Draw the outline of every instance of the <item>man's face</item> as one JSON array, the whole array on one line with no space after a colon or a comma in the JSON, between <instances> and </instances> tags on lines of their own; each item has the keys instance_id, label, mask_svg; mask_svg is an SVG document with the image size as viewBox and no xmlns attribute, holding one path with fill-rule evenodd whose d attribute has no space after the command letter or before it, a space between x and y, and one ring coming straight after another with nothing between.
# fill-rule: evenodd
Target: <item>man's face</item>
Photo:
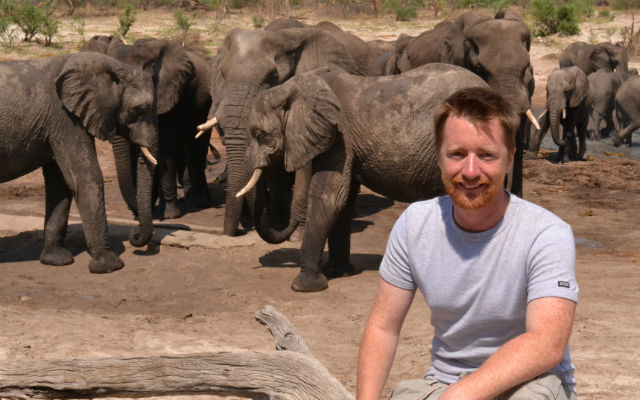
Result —
<instances>
[{"instance_id":1,"label":"man's face","mask_svg":"<svg viewBox=\"0 0 640 400\"><path fill-rule=\"evenodd\" d=\"M509 152L505 144L503 130L499 123L496 119L492 119L486 127L477 126L466 119L454 116L450 116L445 123L443 131L443 141L438 157L441 174L446 191L458 207L469 210L483 209L494 204L503 190L504 179L511 166L514 154Z\"/></svg>"}]
</instances>

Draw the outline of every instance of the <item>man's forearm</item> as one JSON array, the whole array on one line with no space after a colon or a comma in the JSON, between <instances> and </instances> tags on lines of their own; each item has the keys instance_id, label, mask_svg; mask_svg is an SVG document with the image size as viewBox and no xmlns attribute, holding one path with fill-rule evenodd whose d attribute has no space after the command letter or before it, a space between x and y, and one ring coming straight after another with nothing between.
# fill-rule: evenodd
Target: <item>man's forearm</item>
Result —
<instances>
[{"instance_id":1,"label":"man's forearm","mask_svg":"<svg viewBox=\"0 0 640 400\"><path fill-rule=\"evenodd\" d=\"M395 354L398 338L398 336L373 327L368 326L363 337L358 358L357 383L357 389L356 396L357 400L378 400L382 392L388 376Z\"/></svg>"}]
</instances>

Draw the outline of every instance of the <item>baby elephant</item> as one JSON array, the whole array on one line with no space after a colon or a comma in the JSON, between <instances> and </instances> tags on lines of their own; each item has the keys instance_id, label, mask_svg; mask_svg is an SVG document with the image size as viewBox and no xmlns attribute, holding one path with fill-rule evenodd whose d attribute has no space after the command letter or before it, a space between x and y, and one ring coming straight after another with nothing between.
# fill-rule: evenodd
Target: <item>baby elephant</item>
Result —
<instances>
[{"instance_id":1,"label":"baby elephant","mask_svg":"<svg viewBox=\"0 0 640 400\"><path fill-rule=\"evenodd\" d=\"M41 167L44 175L46 209L45 213L44 246L39 259L45 265L65 265L74 262L71 252L62 246L67 227L71 198L75 198L82 220L84 233L91 258L89 270L94 273L108 273L122 268L125 264L109 247L109 238L105 209L103 177L98 162L94 139L108 140L118 135L124 137L139 148L139 172L137 178L139 189L137 194L139 227L134 228L129 237L132 245L145 246L152 237L151 198L152 180L158 143L155 91L152 77L105 55L95 53L79 53L32 61L6 61L0 63L0 172L0 183L17 178Z\"/></svg>"},{"instance_id":2,"label":"baby elephant","mask_svg":"<svg viewBox=\"0 0 640 400\"><path fill-rule=\"evenodd\" d=\"M393 199L406 202L433 197L444 193L436 157L433 122L434 113L443 100L457 90L469 87L486 87L487 83L470 71L456 66L435 63L425 65L400 75L381 77L361 77L352 75L335 68L323 68L295 76L283 84L268 90L257 97L249 116L250 137L247 152L248 161L255 170L254 177L245 189L258 182L261 170L283 166L288 172L297 171L291 210L291 225L280 231L268 225L268 210L256 209L256 216L264 216L256 222L258 233L269 242L283 241L292 233L298 222L307 219L300 255L300 273L293 282L292 289L298 291L317 291L327 288L327 277L359 272L349 262L351 222L354 204L360 184ZM322 253L327 239L329 246L328 264L321 269ZM271 187L261 183L255 196L260 196L261 188Z\"/></svg>"}]
</instances>

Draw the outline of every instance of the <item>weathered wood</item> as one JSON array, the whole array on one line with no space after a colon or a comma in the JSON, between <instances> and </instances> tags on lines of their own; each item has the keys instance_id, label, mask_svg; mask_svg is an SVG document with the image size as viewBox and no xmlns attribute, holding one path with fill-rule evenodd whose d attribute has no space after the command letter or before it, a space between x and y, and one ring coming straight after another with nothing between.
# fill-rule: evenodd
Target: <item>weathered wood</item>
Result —
<instances>
[{"instance_id":1,"label":"weathered wood","mask_svg":"<svg viewBox=\"0 0 640 400\"><path fill-rule=\"evenodd\" d=\"M286 317L273 308L272 306L266 305L256 312L255 316L258 321L267 326L275 340L276 350L289 350L313 356L309 346L304 339L300 336L295 328Z\"/></svg>"},{"instance_id":2,"label":"weathered wood","mask_svg":"<svg viewBox=\"0 0 640 400\"><path fill-rule=\"evenodd\" d=\"M286 318L271 307L263 307L255 316L268 326L280 347L285 346L302 351L286 350L267 352L242 351L178 356L165 356L134 358L79 359L63 360L28 360L0 361L0 398L59 398L142 397L168 395L203 394L230 395L260 399L295 400L352 400L353 396L345 389L311 353L305 342Z\"/></svg>"}]
</instances>

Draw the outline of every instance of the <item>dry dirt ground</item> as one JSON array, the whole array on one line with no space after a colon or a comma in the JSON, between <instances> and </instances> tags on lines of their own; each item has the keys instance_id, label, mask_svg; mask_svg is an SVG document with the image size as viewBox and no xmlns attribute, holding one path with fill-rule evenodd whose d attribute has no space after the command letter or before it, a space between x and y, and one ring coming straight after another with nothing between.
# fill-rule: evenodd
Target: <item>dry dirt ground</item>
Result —
<instances>
[{"instance_id":1,"label":"dry dirt ground","mask_svg":"<svg viewBox=\"0 0 640 400\"><path fill-rule=\"evenodd\" d=\"M288 317L309 344L315 355L348 390L355 393L357 347L376 289L378 267L391 226L407 204L392 201L364 190L358 200L358 215L353 224L351 262L365 270L359 275L331 280L327 291L304 294L292 292L288 287L298 271L296 265L299 241L269 246L252 232L234 239L220 236L224 207L221 203L224 188L213 181L222 165L211 164L209 174L216 205L206 210L190 209L181 219L159 221L153 244L145 249L133 249L126 239L131 216L119 195L109 144L97 143L105 180L107 208L114 249L127 264L123 270L103 276L88 273L88 256L75 208L67 241L75 256L75 264L63 267L44 266L37 262L42 245L43 181L40 171L0 185L0 329L0 359L88 358L186 354L238 349L269 351L275 346L269 332L252 317L260 307L268 303ZM538 159L525 161L525 198L550 209L572 225L577 244L577 275L580 286L580 299L571 341L580 399L640 399L640 230L640 162L611 154L617 150L610 148L606 151L590 152L591 161L554 164L545 157L556 150L546 148ZM429 310L418 295L403 329L396 359L385 393L399 380L421 376L429 361ZM558 53L569 42L596 33L603 40L608 24L626 25L631 19L619 14L612 23L599 21L583 25L583 36L533 42L531 52L537 83L534 107L543 108L545 75L555 66ZM436 23L427 17L405 25L389 20L349 20L331 18L335 23L366 38L392 39L400 32L416 34ZM215 14L200 13L196 22L205 46L213 48L223 32L233 26L251 27L251 13L237 14L215 23ZM174 20L170 11L141 12L132 33L139 36L170 32ZM72 49L78 39L65 19L62 26L64 34L57 50L28 45L24 51L5 52L4 59L45 56ZM116 16L88 18L85 36L107 32L116 26Z\"/></svg>"}]
</instances>

